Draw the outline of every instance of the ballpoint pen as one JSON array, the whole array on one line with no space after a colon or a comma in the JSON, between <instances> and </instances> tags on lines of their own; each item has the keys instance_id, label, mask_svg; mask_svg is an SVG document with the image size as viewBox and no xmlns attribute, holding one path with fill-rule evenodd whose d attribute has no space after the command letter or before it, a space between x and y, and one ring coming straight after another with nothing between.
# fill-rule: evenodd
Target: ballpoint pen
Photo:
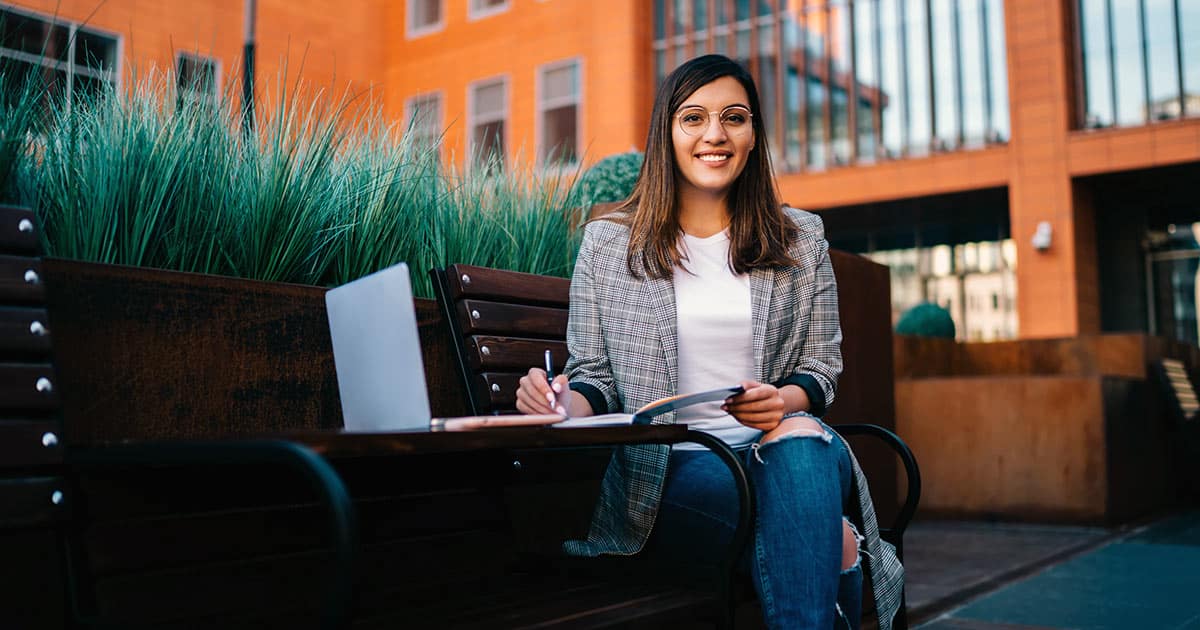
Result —
<instances>
[{"instance_id":1,"label":"ballpoint pen","mask_svg":"<svg viewBox=\"0 0 1200 630\"><path fill-rule=\"evenodd\" d=\"M553 398L550 402L552 409L556 406L556 397L553 392L553 381L554 377L553 370L552 353L550 349L545 349L544 356L545 370L547 381L551 388L550 396Z\"/></svg>"}]
</instances>

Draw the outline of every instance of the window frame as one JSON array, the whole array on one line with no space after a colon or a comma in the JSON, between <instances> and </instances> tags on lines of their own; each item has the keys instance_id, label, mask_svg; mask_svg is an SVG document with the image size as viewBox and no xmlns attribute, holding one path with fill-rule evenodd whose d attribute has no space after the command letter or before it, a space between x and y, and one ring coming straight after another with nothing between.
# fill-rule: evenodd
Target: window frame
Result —
<instances>
[{"instance_id":1,"label":"window frame","mask_svg":"<svg viewBox=\"0 0 1200 630\"><path fill-rule=\"evenodd\" d=\"M69 20L62 19L54 15L45 15L30 9L5 3L0 5L0 9L32 19L40 21L50 26L62 26L68 29L68 47L65 61L54 60L22 51L0 46L0 58L7 58L56 71L66 72L67 80L68 108L74 102L75 77L79 75L108 82L113 85L115 91L119 93L123 85L121 69L124 57L124 37L119 33ZM108 70L99 70L80 65L75 62L76 45L80 31L114 41L113 54L113 67Z\"/></svg>"},{"instance_id":2,"label":"window frame","mask_svg":"<svg viewBox=\"0 0 1200 630\"><path fill-rule=\"evenodd\" d=\"M466 104L467 137L466 170L470 171L476 166L477 158L475 147L475 132L478 125L499 121L504 123L504 136L501 145L503 166L508 169L508 160L510 155L511 133L510 125L511 107L511 77L509 73L503 73L472 81L467 85ZM497 117L488 117L478 118L475 112L475 93L477 89L499 81L504 89L502 113Z\"/></svg>"},{"instance_id":3,"label":"window frame","mask_svg":"<svg viewBox=\"0 0 1200 630\"><path fill-rule=\"evenodd\" d=\"M468 12L468 21L475 21L484 19L509 11L512 5L512 0L505 0L500 6L477 8L476 4L479 0L468 0L467 4Z\"/></svg>"},{"instance_id":4,"label":"window frame","mask_svg":"<svg viewBox=\"0 0 1200 630\"><path fill-rule=\"evenodd\" d=\"M408 133L412 128L413 112L415 108L415 100L420 99L436 98L438 106L438 119L434 125L435 133L435 138L441 136L445 130L444 119L445 121L445 91L441 89L433 90L415 93L405 98L404 105L404 114L403 122L405 126L405 132Z\"/></svg>"},{"instance_id":5,"label":"window frame","mask_svg":"<svg viewBox=\"0 0 1200 630\"><path fill-rule=\"evenodd\" d=\"M569 163L560 162L556 165L561 168L572 168L578 166L582 158L584 115L583 109L585 84L584 79L584 58L580 55L541 64L535 70L535 138L536 164L541 169L553 168L545 163L543 155L543 143L545 139L545 128L544 115L547 110L572 104L576 107L576 117L575 141L576 151L575 160ZM572 101L568 102L566 98L556 99L554 103L548 105L544 98L544 75L548 72L572 65L576 67L577 88Z\"/></svg>"},{"instance_id":6,"label":"window frame","mask_svg":"<svg viewBox=\"0 0 1200 630\"><path fill-rule=\"evenodd\" d=\"M178 101L186 100L193 102L202 100L211 103L216 103L220 95L223 73L223 66L221 58L202 55L197 52L176 51L175 56L175 63L174 70L177 74L175 84ZM213 91L209 94L199 94L189 88L185 93L184 88L180 83L179 64L185 57L193 62L204 62L211 63L213 67Z\"/></svg>"},{"instance_id":7,"label":"window frame","mask_svg":"<svg viewBox=\"0 0 1200 630\"><path fill-rule=\"evenodd\" d=\"M415 3L408 1L405 2L405 39L414 39L442 31L445 27L446 21L446 0L436 0L438 8L438 18L435 22L420 26L414 26Z\"/></svg>"}]
</instances>

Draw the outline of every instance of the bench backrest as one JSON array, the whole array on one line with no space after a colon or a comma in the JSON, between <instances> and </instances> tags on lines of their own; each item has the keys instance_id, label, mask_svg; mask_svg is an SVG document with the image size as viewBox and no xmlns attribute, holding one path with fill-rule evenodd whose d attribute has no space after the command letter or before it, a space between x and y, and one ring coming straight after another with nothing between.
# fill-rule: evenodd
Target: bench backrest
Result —
<instances>
[{"instance_id":1,"label":"bench backrest","mask_svg":"<svg viewBox=\"0 0 1200 630\"><path fill-rule=\"evenodd\" d=\"M51 327L46 312L37 221L32 210L0 205L0 535L7 566L0 580L0 610L6 611L6 621L17 627L59 627L65 624L63 590L43 587L63 580L63 566L60 527L70 513L73 501L62 471L62 431L57 378L52 363Z\"/></svg>"},{"instance_id":2,"label":"bench backrest","mask_svg":"<svg viewBox=\"0 0 1200 630\"><path fill-rule=\"evenodd\" d=\"M515 396L519 379L530 367L543 365L545 349L551 350L555 371L561 371L567 358L565 339L568 314L569 279L457 264L431 273L445 317L450 326L472 412L476 414L505 413L515 411Z\"/></svg>"}]
</instances>

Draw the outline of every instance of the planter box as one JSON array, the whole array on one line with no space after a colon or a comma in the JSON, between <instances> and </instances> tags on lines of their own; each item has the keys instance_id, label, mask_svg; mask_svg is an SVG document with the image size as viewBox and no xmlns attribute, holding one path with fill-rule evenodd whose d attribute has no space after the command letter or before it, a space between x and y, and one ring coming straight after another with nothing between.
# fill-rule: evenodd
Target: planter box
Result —
<instances>
[{"instance_id":1,"label":"planter box","mask_svg":"<svg viewBox=\"0 0 1200 630\"><path fill-rule=\"evenodd\" d=\"M206 438L304 429L337 428L342 424L323 288L54 259L44 260L44 277L62 395L65 429L72 446L125 439ZM438 415L462 415L467 407L457 396L459 381L454 369L448 331L433 301L417 299L416 305L432 411Z\"/></svg>"}]
</instances>

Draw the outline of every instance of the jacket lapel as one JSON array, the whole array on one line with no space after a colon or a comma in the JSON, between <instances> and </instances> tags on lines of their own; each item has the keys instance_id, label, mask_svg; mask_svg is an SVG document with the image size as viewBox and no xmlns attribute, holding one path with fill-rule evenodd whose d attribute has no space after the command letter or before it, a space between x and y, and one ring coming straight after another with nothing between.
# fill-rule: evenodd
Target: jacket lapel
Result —
<instances>
[{"instance_id":1,"label":"jacket lapel","mask_svg":"<svg viewBox=\"0 0 1200 630\"><path fill-rule=\"evenodd\" d=\"M770 309L772 295L774 268L758 268L751 272L750 279L752 314L752 332L753 354L755 369L755 379L760 382L764 381L767 368L764 364L764 352L767 327L767 320Z\"/></svg>"},{"instance_id":2,"label":"jacket lapel","mask_svg":"<svg viewBox=\"0 0 1200 630\"><path fill-rule=\"evenodd\" d=\"M663 350L667 371L668 381L665 395L673 395L677 393L678 377L678 354L676 321L677 317L673 286L673 282L668 278L647 278L646 285L657 324L660 342Z\"/></svg>"}]
</instances>

